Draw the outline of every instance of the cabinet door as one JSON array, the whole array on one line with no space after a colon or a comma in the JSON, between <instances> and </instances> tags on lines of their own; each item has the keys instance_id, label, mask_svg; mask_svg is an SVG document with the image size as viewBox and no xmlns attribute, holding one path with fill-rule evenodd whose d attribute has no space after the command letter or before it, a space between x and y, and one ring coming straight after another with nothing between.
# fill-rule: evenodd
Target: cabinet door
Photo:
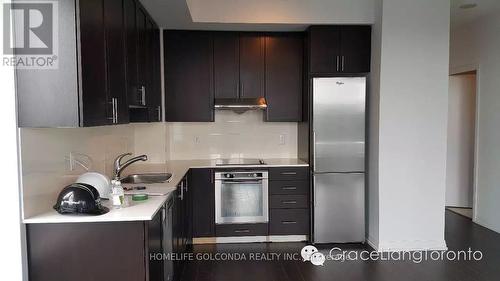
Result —
<instances>
[{"instance_id":1,"label":"cabinet door","mask_svg":"<svg viewBox=\"0 0 500 281\"><path fill-rule=\"evenodd\" d=\"M146 13L140 8L136 8L136 14L137 48L137 61L138 75L139 99L138 104L142 106L146 106L146 96L149 90L148 87L148 80L150 76L148 65L148 45L147 20Z\"/></svg>"},{"instance_id":2,"label":"cabinet door","mask_svg":"<svg viewBox=\"0 0 500 281\"><path fill-rule=\"evenodd\" d=\"M241 33L240 36L239 48L240 52L240 97L245 98L253 98L264 97L264 86L265 56L264 52L265 42L265 38L263 35L251 33Z\"/></svg>"},{"instance_id":3,"label":"cabinet door","mask_svg":"<svg viewBox=\"0 0 500 281\"><path fill-rule=\"evenodd\" d=\"M160 42L160 31L157 27L153 26L151 33L151 55L152 61L151 66L152 70L151 79L152 79L151 83L152 91L149 92L147 96L150 115L149 122L156 122L161 121L162 117L161 100L161 73Z\"/></svg>"},{"instance_id":4,"label":"cabinet door","mask_svg":"<svg viewBox=\"0 0 500 281\"><path fill-rule=\"evenodd\" d=\"M184 220L182 210L182 199L183 194L181 193L181 189L178 187L173 193L174 199L172 207L173 225L172 230L173 228L172 243L173 249L173 253L180 255L184 252L182 243L183 231L183 224ZM184 264L182 260L175 259L173 264L174 270L174 280L180 280Z\"/></svg>"},{"instance_id":5,"label":"cabinet door","mask_svg":"<svg viewBox=\"0 0 500 281\"><path fill-rule=\"evenodd\" d=\"M148 242L148 252L150 252L146 256L149 261L149 280L163 280L163 263L161 259L149 259L150 255L158 254L162 254L164 253L162 245L162 231L164 212L164 208L162 208L153 218L151 221L146 222Z\"/></svg>"},{"instance_id":6,"label":"cabinet door","mask_svg":"<svg viewBox=\"0 0 500 281\"><path fill-rule=\"evenodd\" d=\"M119 123L121 124L129 122L128 113L128 107L126 95L126 86L125 57L124 41L123 22L123 11L122 0L106 0L104 3L104 15L106 38L106 53L107 75L108 99L115 99L113 104L113 101L110 108L108 105L108 116L117 116L113 123Z\"/></svg>"},{"instance_id":7,"label":"cabinet door","mask_svg":"<svg viewBox=\"0 0 500 281\"><path fill-rule=\"evenodd\" d=\"M126 91L128 99L128 103L131 105L140 105L141 97L138 86L137 70L137 43L136 20L136 5L135 0L123 0L124 10L124 25L125 37L126 59L126 75L127 73Z\"/></svg>"},{"instance_id":8,"label":"cabinet door","mask_svg":"<svg viewBox=\"0 0 500 281\"><path fill-rule=\"evenodd\" d=\"M83 126L96 126L109 124L108 107L110 101L107 96L106 81L106 52L103 10L103 0L80 1L79 11L80 13L80 44L82 88L82 112L81 117Z\"/></svg>"},{"instance_id":9,"label":"cabinet door","mask_svg":"<svg viewBox=\"0 0 500 281\"><path fill-rule=\"evenodd\" d=\"M213 178L213 170L209 169L191 169L189 181L190 185L190 189L192 193L193 211L193 216L192 220L193 224L193 237L215 237L215 192Z\"/></svg>"},{"instance_id":10,"label":"cabinet door","mask_svg":"<svg viewBox=\"0 0 500 281\"><path fill-rule=\"evenodd\" d=\"M164 41L165 51L165 68L166 102L165 106L166 110L166 121L175 122L209 122L214 120L213 81L213 46L210 34L206 32L176 31L165 31Z\"/></svg>"},{"instance_id":11,"label":"cabinet door","mask_svg":"<svg viewBox=\"0 0 500 281\"><path fill-rule=\"evenodd\" d=\"M165 215L163 219L163 240L162 242L163 252L167 254L174 252L173 247L173 207L172 200L168 200L165 206ZM172 281L174 273L174 264L171 259L167 259L163 261L163 281Z\"/></svg>"},{"instance_id":12,"label":"cabinet door","mask_svg":"<svg viewBox=\"0 0 500 281\"><path fill-rule=\"evenodd\" d=\"M314 26L309 29L309 72L313 74L325 74L336 73L340 71L340 28L335 26Z\"/></svg>"},{"instance_id":13,"label":"cabinet door","mask_svg":"<svg viewBox=\"0 0 500 281\"><path fill-rule=\"evenodd\" d=\"M215 98L238 98L240 89L239 84L239 38L238 33L226 32L215 32L213 36L214 52L214 76Z\"/></svg>"},{"instance_id":14,"label":"cabinet door","mask_svg":"<svg viewBox=\"0 0 500 281\"><path fill-rule=\"evenodd\" d=\"M285 121L292 122L301 121L302 113L302 80L303 44L302 34L284 34L280 35L269 35L266 39L265 57L266 55L265 92L268 107L266 113L266 121Z\"/></svg>"},{"instance_id":15,"label":"cabinet door","mask_svg":"<svg viewBox=\"0 0 500 281\"><path fill-rule=\"evenodd\" d=\"M159 83L159 78L160 74L159 63L160 58L159 55L160 50L159 41L159 31L156 27L152 19L148 17L146 21L146 40L145 44L146 48L146 71L147 75L146 80L146 102L148 109L148 122L154 122L160 121L161 117L161 95Z\"/></svg>"},{"instance_id":16,"label":"cabinet door","mask_svg":"<svg viewBox=\"0 0 500 281\"><path fill-rule=\"evenodd\" d=\"M371 26L343 26L341 33L341 71L347 73L364 73L370 72L371 40Z\"/></svg>"}]
</instances>

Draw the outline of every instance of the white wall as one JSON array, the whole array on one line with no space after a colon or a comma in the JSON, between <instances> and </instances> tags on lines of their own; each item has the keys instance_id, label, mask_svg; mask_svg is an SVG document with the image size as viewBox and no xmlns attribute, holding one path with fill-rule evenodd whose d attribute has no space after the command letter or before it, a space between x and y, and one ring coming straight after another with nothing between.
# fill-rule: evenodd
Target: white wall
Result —
<instances>
[{"instance_id":1,"label":"white wall","mask_svg":"<svg viewBox=\"0 0 500 281\"><path fill-rule=\"evenodd\" d=\"M383 0L376 0L375 14L374 23L372 27L372 53L371 70L369 83L368 106L368 154L367 197L367 205L368 211L367 218L367 239L372 247L377 248L379 243L379 167L378 163L379 159L379 120L380 114L379 110L380 102L381 46L382 26L382 16Z\"/></svg>"},{"instance_id":2,"label":"white wall","mask_svg":"<svg viewBox=\"0 0 500 281\"><path fill-rule=\"evenodd\" d=\"M14 79L14 70L10 67L4 66L0 66L0 84L2 96L2 107L0 111L0 127L2 130L2 137L0 149L0 154L2 157L2 195L3 199L0 205L0 217L2 224L2 238L0 242L0 253L1 275L3 280L27 280L26 270L23 274L23 267L25 271L26 257L22 255L25 243L24 227L21 227L21 206L19 193L18 170L17 140L16 121L16 105ZM0 30L3 30L3 16L0 16ZM0 6L3 7L4 3L11 2L0 0ZM0 45L0 54L3 54L3 47Z\"/></svg>"},{"instance_id":3,"label":"white wall","mask_svg":"<svg viewBox=\"0 0 500 281\"><path fill-rule=\"evenodd\" d=\"M376 246L379 250L398 249L446 249L444 238L444 216L445 194L447 114L448 94L449 20L450 6L449 0L383 0L382 7L380 68L379 109L378 168L379 240Z\"/></svg>"},{"instance_id":4,"label":"white wall","mask_svg":"<svg viewBox=\"0 0 500 281\"><path fill-rule=\"evenodd\" d=\"M480 19L464 26L459 26L451 31L450 62L450 72L455 73L477 68L478 80L478 100L477 139L477 145L476 207L474 215L476 222L500 233L500 220L498 215L500 210L500 174L497 169L500 165L500 131L497 126L500 122L500 97L499 93L500 85L500 37L497 33L500 29L500 17L499 13Z\"/></svg>"},{"instance_id":5,"label":"white wall","mask_svg":"<svg viewBox=\"0 0 500 281\"><path fill-rule=\"evenodd\" d=\"M446 206L465 207L472 207L473 193L474 155L474 150L476 107L476 74L466 74L464 75L456 75L450 76L449 85L448 126L447 168L446 183Z\"/></svg>"}]
</instances>

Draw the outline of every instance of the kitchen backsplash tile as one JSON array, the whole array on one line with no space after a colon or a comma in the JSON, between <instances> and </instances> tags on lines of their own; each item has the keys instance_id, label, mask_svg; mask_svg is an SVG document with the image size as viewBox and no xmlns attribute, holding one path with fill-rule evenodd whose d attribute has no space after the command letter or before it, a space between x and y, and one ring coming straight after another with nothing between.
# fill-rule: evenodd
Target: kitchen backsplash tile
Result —
<instances>
[{"instance_id":1,"label":"kitchen backsplash tile","mask_svg":"<svg viewBox=\"0 0 500 281\"><path fill-rule=\"evenodd\" d=\"M278 158L297 158L297 123L287 122L280 123L264 122L264 116L262 111L248 111L242 114L238 114L231 111L215 111L215 122L207 123L167 123L168 149L169 158L173 160L225 158L237 157Z\"/></svg>"},{"instance_id":2,"label":"kitchen backsplash tile","mask_svg":"<svg viewBox=\"0 0 500 281\"><path fill-rule=\"evenodd\" d=\"M112 176L113 162L114 158L120 153L127 152L134 152L134 131L132 125L122 125L110 127L112 126L89 128L23 128L19 129L20 140L21 174L23 205L23 216L28 217L46 211L54 204L60 190L65 186L75 181L78 176L87 171L78 165L74 165L74 170L70 171L70 152L78 159L87 160L77 154L83 154L92 158L90 170L106 174L108 176Z\"/></svg>"}]
</instances>

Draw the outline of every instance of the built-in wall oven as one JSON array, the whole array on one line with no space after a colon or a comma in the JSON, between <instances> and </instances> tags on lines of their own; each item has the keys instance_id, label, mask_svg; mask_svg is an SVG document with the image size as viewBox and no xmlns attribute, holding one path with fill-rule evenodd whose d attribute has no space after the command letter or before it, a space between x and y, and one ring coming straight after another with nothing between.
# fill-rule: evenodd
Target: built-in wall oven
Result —
<instances>
[{"instance_id":1,"label":"built-in wall oven","mask_svg":"<svg viewBox=\"0 0 500 281\"><path fill-rule=\"evenodd\" d=\"M268 205L268 171L223 171L215 173L215 205L216 209L215 220L216 224L264 223L269 222Z\"/></svg>"}]
</instances>

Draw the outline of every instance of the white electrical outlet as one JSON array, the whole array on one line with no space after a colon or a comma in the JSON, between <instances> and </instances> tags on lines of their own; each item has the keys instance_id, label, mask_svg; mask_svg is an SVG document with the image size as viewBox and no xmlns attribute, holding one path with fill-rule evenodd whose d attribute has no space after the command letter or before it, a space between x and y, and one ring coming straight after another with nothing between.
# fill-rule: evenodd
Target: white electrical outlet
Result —
<instances>
[{"instance_id":1,"label":"white electrical outlet","mask_svg":"<svg viewBox=\"0 0 500 281\"><path fill-rule=\"evenodd\" d=\"M281 145L285 145L286 143L286 135L282 134L279 136L279 144Z\"/></svg>"}]
</instances>

